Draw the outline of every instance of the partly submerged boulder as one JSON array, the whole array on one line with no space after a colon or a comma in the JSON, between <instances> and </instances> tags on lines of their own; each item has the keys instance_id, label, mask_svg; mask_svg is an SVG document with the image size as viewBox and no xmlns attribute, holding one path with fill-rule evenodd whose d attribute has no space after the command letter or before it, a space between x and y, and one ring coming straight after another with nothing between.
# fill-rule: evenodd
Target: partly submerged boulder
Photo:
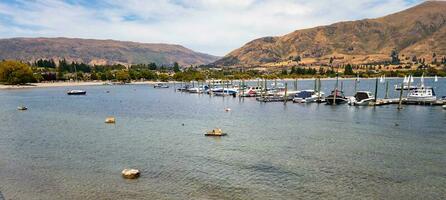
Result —
<instances>
[{"instance_id":1,"label":"partly submerged boulder","mask_svg":"<svg viewBox=\"0 0 446 200\"><path fill-rule=\"evenodd\" d=\"M122 176L127 179L135 179L139 177L140 175L140 171L136 169L124 169L122 172Z\"/></svg>"}]
</instances>

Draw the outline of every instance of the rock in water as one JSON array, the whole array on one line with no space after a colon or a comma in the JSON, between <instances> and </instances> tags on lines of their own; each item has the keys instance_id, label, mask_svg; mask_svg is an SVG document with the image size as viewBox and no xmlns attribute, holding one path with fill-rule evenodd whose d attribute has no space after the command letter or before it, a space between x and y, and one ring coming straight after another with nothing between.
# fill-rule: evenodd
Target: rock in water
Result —
<instances>
[{"instance_id":1,"label":"rock in water","mask_svg":"<svg viewBox=\"0 0 446 200\"><path fill-rule=\"evenodd\" d=\"M115 123L116 121L114 117L107 117L105 121L105 123Z\"/></svg>"},{"instance_id":2,"label":"rock in water","mask_svg":"<svg viewBox=\"0 0 446 200\"><path fill-rule=\"evenodd\" d=\"M122 172L122 176L127 179L135 179L139 177L140 175L140 171L136 169L124 169Z\"/></svg>"}]
</instances>

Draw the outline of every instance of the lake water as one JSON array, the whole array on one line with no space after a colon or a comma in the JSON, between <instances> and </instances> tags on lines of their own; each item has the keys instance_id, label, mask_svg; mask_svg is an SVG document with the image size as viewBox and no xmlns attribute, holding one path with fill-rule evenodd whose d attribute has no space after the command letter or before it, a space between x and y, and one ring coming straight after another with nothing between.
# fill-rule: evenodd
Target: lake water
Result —
<instances>
[{"instance_id":1,"label":"lake water","mask_svg":"<svg viewBox=\"0 0 446 200\"><path fill-rule=\"evenodd\" d=\"M215 97L174 92L174 89L155 89L147 85L126 85L122 86L105 86L79 87L88 91L87 96L67 96L66 91L73 88L52 88L9 90L0 90L0 193L7 199L225 199L444 199L446 195L446 111L439 107L417 106L406 106L398 112L396 105L377 107L328 106L323 104L261 103L249 98ZM128 167L140 169L142 173L140 179L128 180L121 178L121 170ZM203 136L206 131L219 126L230 135L222 138L211 138ZM435 83L427 79L427 84L435 87L438 96L446 96L446 79ZM375 80L362 80L359 86L361 90L374 90ZM298 89L313 89L313 81L299 81ZM353 81L344 81L344 86L347 96L353 93ZM324 91L328 93L334 86L333 80L322 82ZM118 122L113 125L104 123L106 116L115 116ZM391 80L390 96L396 97L398 93L393 90L393 85L402 80ZM24 104L30 109L24 112L17 111L17 106ZM384 96L384 84L380 84L380 96ZM232 112L224 112L224 107L230 107Z\"/></svg>"}]
</instances>

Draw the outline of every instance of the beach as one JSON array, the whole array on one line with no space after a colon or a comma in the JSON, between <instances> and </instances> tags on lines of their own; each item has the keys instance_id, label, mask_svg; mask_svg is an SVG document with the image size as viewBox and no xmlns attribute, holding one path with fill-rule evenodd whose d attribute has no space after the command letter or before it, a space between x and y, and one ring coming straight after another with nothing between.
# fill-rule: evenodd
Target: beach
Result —
<instances>
[{"instance_id":1,"label":"beach","mask_svg":"<svg viewBox=\"0 0 446 200\"><path fill-rule=\"evenodd\" d=\"M0 89L21 89L40 88L59 87L63 87L84 86L98 86L108 84L113 82L105 81L83 81L81 82L49 82L35 83L24 85L4 85L0 84ZM139 82L135 82L127 83L128 84L134 85L147 84L154 84L158 82L150 81L137 81Z\"/></svg>"}]
</instances>

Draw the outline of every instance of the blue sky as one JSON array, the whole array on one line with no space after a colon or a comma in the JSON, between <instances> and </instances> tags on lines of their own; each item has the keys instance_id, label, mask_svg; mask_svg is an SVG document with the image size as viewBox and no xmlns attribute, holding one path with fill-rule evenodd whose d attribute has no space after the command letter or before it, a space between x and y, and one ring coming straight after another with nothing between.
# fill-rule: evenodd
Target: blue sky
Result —
<instances>
[{"instance_id":1,"label":"blue sky","mask_svg":"<svg viewBox=\"0 0 446 200\"><path fill-rule=\"evenodd\" d=\"M258 37L281 35L300 29L329 24L340 21L378 17L405 9L420 3L422 0L314 0L310 1L306 0L0 0L0 38L23 37L67 37L122 40L140 42L179 44L200 52L221 56Z\"/></svg>"}]
</instances>

